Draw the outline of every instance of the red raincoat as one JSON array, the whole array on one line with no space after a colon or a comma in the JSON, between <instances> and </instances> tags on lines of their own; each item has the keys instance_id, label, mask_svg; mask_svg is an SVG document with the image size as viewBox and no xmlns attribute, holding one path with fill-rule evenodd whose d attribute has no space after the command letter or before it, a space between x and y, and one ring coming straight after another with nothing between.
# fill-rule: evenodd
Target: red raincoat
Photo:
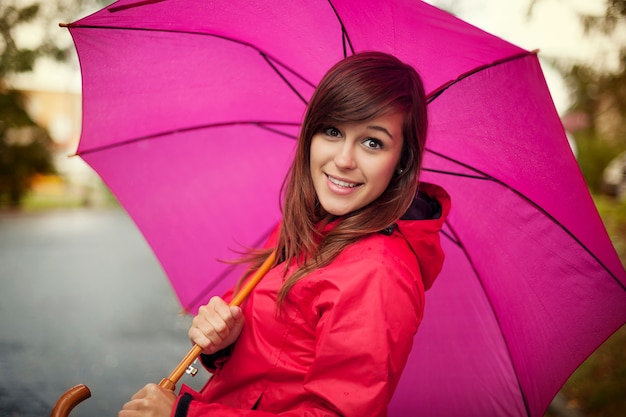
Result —
<instances>
[{"instance_id":1,"label":"red raincoat","mask_svg":"<svg viewBox=\"0 0 626 417\"><path fill-rule=\"evenodd\" d=\"M404 367L423 314L424 304L424 290L430 287L442 267L443 255L439 241L439 233L450 207L448 194L439 187L422 183L419 189L439 202L438 218L427 220L399 220L395 229L371 235L347 247L331 264L315 271L302 279L294 286L283 304L281 315L277 315L276 305L277 291L283 283L284 268L282 264L271 270L258 285L243 307L245 326L238 340L219 365L209 369L215 372L201 393L197 393L183 386L172 415L193 417L208 416L386 416L388 405Z\"/></svg>"}]
</instances>

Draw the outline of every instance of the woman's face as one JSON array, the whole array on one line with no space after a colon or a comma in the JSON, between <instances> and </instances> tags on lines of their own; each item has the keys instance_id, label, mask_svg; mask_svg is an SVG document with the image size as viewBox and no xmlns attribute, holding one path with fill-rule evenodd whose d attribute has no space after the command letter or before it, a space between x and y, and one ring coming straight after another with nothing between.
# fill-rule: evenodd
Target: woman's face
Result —
<instances>
[{"instance_id":1,"label":"woman's face","mask_svg":"<svg viewBox=\"0 0 626 417\"><path fill-rule=\"evenodd\" d=\"M364 122L340 124L326 127L312 137L310 152L310 169L315 190L320 203L326 212L339 216L350 213L371 203L384 192L398 167L403 146L402 128L403 124L403 113L391 113Z\"/></svg>"}]
</instances>

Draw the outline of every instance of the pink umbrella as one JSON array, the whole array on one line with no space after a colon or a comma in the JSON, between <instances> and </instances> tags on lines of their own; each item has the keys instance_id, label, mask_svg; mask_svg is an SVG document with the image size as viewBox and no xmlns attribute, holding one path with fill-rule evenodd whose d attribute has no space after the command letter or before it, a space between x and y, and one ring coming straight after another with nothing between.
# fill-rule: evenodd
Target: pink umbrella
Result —
<instances>
[{"instance_id":1,"label":"pink umbrella","mask_svg":"<svg viewBox=\"0 0 626 417\"><path fill-rule=\"evenodd\" d=\"M422 75L428 92L431 123L423 180L443 185L452 196L453 208L444 231L445 266L427 297L426 313L406 369L390 408L390 415L541 416L567 377L589 354L626 321L626 273L609 240L573 156L548 91L536 54L501 40L427 4L413 0L375 1L361 0L297 1L124 0L69 25L78 52L83 76L84 113L82 138L77 151L102 177L138 225L163 266L185 310L193 311L212 294L220 294L239 277L238 272L218 260L234 258L231 249L259 245L280 218L279 190L290 161L307 100L326 69L346 55L365 50L386 51L415 66Z\"/></svg>"}]
</instances>

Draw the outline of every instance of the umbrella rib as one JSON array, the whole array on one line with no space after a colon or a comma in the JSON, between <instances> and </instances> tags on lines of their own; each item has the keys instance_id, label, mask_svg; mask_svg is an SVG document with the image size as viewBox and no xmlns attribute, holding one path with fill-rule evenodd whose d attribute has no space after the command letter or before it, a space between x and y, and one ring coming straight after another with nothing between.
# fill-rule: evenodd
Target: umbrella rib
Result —
<instances>
[{"instance_id":1,"label":"umbrella rib","mask_svg":"<svg viewBox=\"0 0 626 417\"><path fill-rule=\"evenodd\" d=\"M261 55L268 64L280 77L283 81L301 100L305 105L308 105L308 102L287 79L270 60L265 53L261 52L260 53Z\"/></svg>"},{"instance_id":2,"label":"umbrella rib","mask_svg":"<svg viewBox=\"0 0 626 417\"><path fill-rule=\"evenodd\" d=\"M350 51L353 56L355 52L351 41L344 24L332 1L328 0L329 5L331 6L341 27L342 33L342 38L343 54L344 58L347 57L346 40L350 50Z\"/></svg>"},{"instance_id":3,"label":"umbrella rib","mask_svg":"<svg viewBox=\"0 0 626 417\"><path fill-rule=\"evenodd\" d=\"M440 233L450 240L451 242L461 248L463 248L463 247L460 242L456 239L456 237L451 235L451 234L446 231L442 229L441 231L440 229ZM447 220L446 223L447 225Z\"/></svg>"},{"instance_id":4,"label":"umbrella rib","mask_svg":"<svg viewBox=\"0 0 626 417\"><path fill-rule=\"evenodd\" d=\"M464 254L482 289L484 294L487 294L486 290L483 284L483 280L478 272L470 255L461 241L457 233L453 227L449 222L450 221L446 219L444 223L446 224L454 238L445 233L443 234L447 237L461 249ZM529 406L527 398L522 387L516 370L515 376L522 398L527 415L530 416ZM492 312L492 315L498 324L498 328L502 330L502 327L498 316L495 312L495 309L490 297L486 297ZM503 333L501 333L502 338L506 347L511 365L515 363L513 360L509 345Z\"/></svg>"},{"instance_id":5,"label":"umbrella rib","mask_svg":"<svg viewBox=\"0 0 626 417\"><path fill-rule=\"evenodd\" d=\"M294 137L284 132L282 132L276 129L271 129L268 125L293 126L299 126L299 123L289 122L252 121L233 121L229 122L213 123L203 125L199 125L160 132L122 141L96 147L75 152L75 155L86 155L92 153L108 150L148 140L155 139L179 133L183 133L196 130L241 125L251 125L268 130L289 138L294 140Z\"/></svg>"},{"instance_id":6,"label":"umbrella rib","mask_svg":"<svg viewBox=\"0 0 626 417\"><path fill-rule=\"evenodd\" d=\"M141 31L152 32L173 33L193 35L206 36L217 38L251 48L255 50L266 59L269 57L273 61L313 88L315 88L316 85L296 71L276 58L252 44L247 42L232 38L227 36L197 31L193 31L176 29L168 29L140 28L142 27L136 28L102 25L84 25L77 23L71 23L63 26L69 29L74 29L78 28L85 29L99 29L118 30ZM145 0L148 2L157 2L161 0Z\"/></svg>"},{"instance_id":7,"label":"umbrella rib","mask_svg":"<svg viewBox=\"0 0 626 417\"><path fill-rule=\"evenodd\" d=\"M437 88L428 94L427 95L427 103L429 104L442 94L449 88L468 77L472 75L487 69L493 67L515 60L524 58L531 55L537 55L538 51L526 51L504 58L494 61L491 63L482 65L462 74L455 79L447 82Z\"/></svg>"},{"instance_id":8,"label":"umbrella rib","mask_svg":"<svg viewBox=\"0 0 626 417\"><path fill-rule=\"evenodd\" d=\"M426 171L441 174L455 176L468 178L480 180L486 180L488 181L492 179L487 177L482 176L466 174L449 171L440 170L429 168L422 168L423 171Z\"/></svg>"},{"instance_id":9,"label":"umbrella rib","mask_svg":"<svg viewBox=\"0 0 626 417\"><path fill-rule=\"evenodd\" d=\"M167 0L143 0L135 3L122 5L120 6L114 6L107 9L107 11L112 12L112 13L125 10L142 6L150 4L162 2Z\"/></svg>"},{"instance_id":10,"label":"umbrella rib","mask_svg":"<svg viewBox=\"0 0 626 417\"><path fill-rule=\"evenodd\" d=\"M189 309L204 301L208 295L214 290L216 286L229 277L229 275L240 265L232 264L219 275L208 285L203 289L189 302L182 308L187 313ZM267 239L274 229L275 229L276 225L272 225L266 232L262 234L258 240L253 243L252 247L258 247Z\"/></svg>"},{"instance_id":11,"label":"umbrella rib","mask_svg":"<svg viewBox=\"0 0 626 417\"><path fill-rule=\"evenodd\" d=\"M476 173L476 175L465 174L459 173L454 173L450 171L437 170L430 168L424 168L424 170L432 172L445 174L465 177L470 178L483 180L498 181L494 177L475 168L456 159L436 151L430 148L426 147L426 151L441 158L461 166L466 169L470 170Z\"/></svg>"},{"instance_id":12,"label":"umbrella rib","mask_svg":"<svg viewBox=\"0 0 626 417\"><path fill-rule=\"evenodd\" d=\"M262 123L258 123L257 126L263 129L276 134L281 135L290 139L297 140L297 136L292 135L277 129L269 127Z\"/></svg>"},{"instance_id":13,"label":"umbrella rib","mask_svg":"<svg viewBox=\"0 0 626 417\"><path fill-rule=\"evenodd\" d=\"M568 235L596 261L612 278L620 287L626 291L626 285L620 281L617 277L585 244L560 222L550 214L542 207L534 201L521 192L502 181L488 174L455 159L435 151L431 149L427 149L427 151L442 158L459 165L469 170L473 171L478 174L475 176L457 173L453 173L448 171L438 171L431 169L425 169L425 170L438 173L458 176L476 179L492 181L508 189L533 206L540 212L558 226Z\"/></svg>"}]
</instances>

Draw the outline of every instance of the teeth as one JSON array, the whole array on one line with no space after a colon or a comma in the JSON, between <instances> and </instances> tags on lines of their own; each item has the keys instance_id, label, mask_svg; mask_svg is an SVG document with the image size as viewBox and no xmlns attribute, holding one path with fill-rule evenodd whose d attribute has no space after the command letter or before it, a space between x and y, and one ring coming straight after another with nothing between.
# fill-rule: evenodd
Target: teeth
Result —
<instances>
[{"instance_id":1,"label":"teeth","mask_svg":"<svg viewBox=\"0 0 626 417\"><path fill-rule=\"evenodd\" d=\"M335 178L328 176L329 180L334 184L342 187L349 188L353 188L357 186L359 184L345 182Z\"/></svg>"}]
</instances>

